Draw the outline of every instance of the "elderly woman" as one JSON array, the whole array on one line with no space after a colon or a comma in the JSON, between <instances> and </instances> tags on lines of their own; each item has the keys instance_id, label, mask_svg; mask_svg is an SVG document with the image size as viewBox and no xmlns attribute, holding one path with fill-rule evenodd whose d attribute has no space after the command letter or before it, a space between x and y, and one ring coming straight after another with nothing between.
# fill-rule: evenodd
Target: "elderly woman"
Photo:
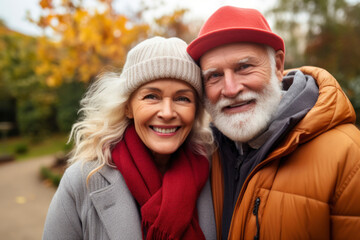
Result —
<instances>
[{"instance_id":1,"label":"elderly woman","mask_svg":"<svg viewBox=\"0 0 360 240\"><path fill-rule=\"evenodd\" d=\"M70 167L66 171L50 205L44 229L43 239L214 239L216 235L210 188L208 180L209 164L206 156L211 150L213 140L201 100L202 91L199 68L186 53L186 43L178 38L153 37L140 43L129 52L121 76L113 73L103 75L91 86L81 103L82 118L73 126L71 135L75 143Z\"/></svg>"}]
</instances>

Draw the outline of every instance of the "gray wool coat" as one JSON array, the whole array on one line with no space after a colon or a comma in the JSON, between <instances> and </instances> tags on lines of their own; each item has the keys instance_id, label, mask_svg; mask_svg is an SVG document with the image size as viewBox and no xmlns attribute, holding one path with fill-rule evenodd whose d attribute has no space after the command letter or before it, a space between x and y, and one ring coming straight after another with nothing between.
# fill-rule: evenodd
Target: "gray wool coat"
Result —
<instances>
[{"instance_id":1,"label":"gray wool coat","mask_svg":"<svg viewBox=\"0 0 360 240\"><path fill-rule=\"evenodd\" d=\"M106 166L91 177L86 187L86 178L88 174L93 168L90 163L83 165L80 163L75 163L66 170L58 188L53 198L48 211L44 228L43 239L47 240L64 239L69 240L78 239L101 240L109 239L114 240L142 239L141 224L141 220L137 204L130 192L121 174L117 169ZM199 218L199 223L206 239L216 239L216 231L213 208L210 185L208 181L202 191L197 202L197 207Z\"/></svg>"}]
</instances>

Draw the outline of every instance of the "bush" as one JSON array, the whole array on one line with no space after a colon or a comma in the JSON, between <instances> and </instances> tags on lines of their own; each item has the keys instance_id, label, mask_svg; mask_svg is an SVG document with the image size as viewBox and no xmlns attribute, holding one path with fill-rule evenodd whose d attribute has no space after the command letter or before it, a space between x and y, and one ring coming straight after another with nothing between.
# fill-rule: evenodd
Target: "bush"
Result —
<instances>
[{"instance_id":1,"label":"bush","mask_svg":"<svg viewBox=\"0 0 360 240\"><path fill-rule=\"evenodd\" d=\"M53 131L56 126L53 121L54 111L52 104L47 101L45 96L38 96L38 97L25 100L19 100L17 107L17 120L20 131L23 135L33 136L38 138L47 133Z\"/></svg>"},{"instance_id":2,"label":"bush","mask_svg":"<svg viewBox=\"0 0 360 240\"><path fill-rule=\"evenodd\" d=\"M25 143L17 143L19 144L15 145L15 149L14 150L16 154L23 154L27 153L29 149L27 144Z\"/></svg>"},{"instance_id":3,"label":"bush","mask_svg":"<svg viewBox=\"0 0 360 240\"><path fill-rule=\"evenodd\" d=\"M76 122L77 118L77 113L79 109L79 103L85 91L85 84L78 82L71 82L69 83L63 83L59 88L57 93L58 95L58 101L56 105L56 113L57 111L56 118L57 124L60 130L64 132L70 131L72 125Z\"/></svg>"},{"instance_id":4,"label":"bush","mask_svg":"<svg viewBox=\"0 0 360 240\"><path fill-rule=\"evenodd\" d=\"M53 185L57 187L59 184L62 177L62 174L57 173L51 170L50 168L46 167L41 167L40 172L41 176L45 179L50 180Z\"/></svg>"},{"instance_id":5,"label":"bush","mask_svg":"<svg viewBox=\"0 0 360 240\"><path fill-rule=\"evenodd\" d=\"M62 150L66 153L69 153L73 148L73 143L71 142L69 143L65 143Z\"/></svg>"},{"instance_id":6,"label":"bush","mask_svg":"<svg viewBox=\"0 0 360 240\"><path fill-rule=\"evenodd\" d=\"M350 95L349 97L352 104L355 110L357 116L356 120L358 125L360 126L360 76L350 81L349 86L348 94Z\"/></svg>"},{"instance_id":7,"label":"bush","mask_svg":"<svg viewBox=\"0 0 360 240\"><path fill-rule=\"evenodd\" d=\"M6 122L15 123L16 121L16 113L15 115L16 109L16 101L14 98L6 96L4 92L4 89L0 89L0 122ZM16 128L10 128L7 135L15 135L16 131ZM0 88L2 87L0 84Z\"/></svg>"}]
</instances>

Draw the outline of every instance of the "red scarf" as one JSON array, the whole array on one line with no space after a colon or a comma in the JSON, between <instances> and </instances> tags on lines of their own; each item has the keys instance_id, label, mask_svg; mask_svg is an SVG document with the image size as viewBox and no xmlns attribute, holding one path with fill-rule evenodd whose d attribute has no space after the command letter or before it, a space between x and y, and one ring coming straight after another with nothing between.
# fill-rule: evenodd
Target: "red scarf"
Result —
<instances>
[{"instance_id":1,"label":"red scarf","mask_svg":"<svg viewBox=\"0 0 360 240\"><path fill-rule=\"evenodd\" d=\"M122 174L130 191L140 206L142 222L143 235L146 235L146 239L205 239L198 222L196 206L197 199L201 191L207 180L209 172L209 164L207 159L202 156L196 155L189 150L182 147L173 155L172 164L163 176L158 170L150 153L136 133L134 125L130 125L125 132L123 140L116 145L112 152L112 158L117 167Z\"/></svg>"}]
</instances>

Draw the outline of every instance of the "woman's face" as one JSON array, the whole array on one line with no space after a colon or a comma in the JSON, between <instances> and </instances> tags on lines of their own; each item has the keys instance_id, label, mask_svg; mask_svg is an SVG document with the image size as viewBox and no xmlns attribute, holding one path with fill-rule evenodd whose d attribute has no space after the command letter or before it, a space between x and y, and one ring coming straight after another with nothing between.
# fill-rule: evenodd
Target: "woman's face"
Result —
<instances>
[{"instance_id":1,"label":"woman's face","mask_svg":"<svg viewBox=\"0 0 360 240\"><path fill-rule=\"evenodd\" d=\"M183 81L174 79L158 79L143 85L134 92L130 98L127 110L127 117L134 119L135 128L137 133L146 146L151 150L156 160L157 159L167 160L172 153L176 151L185 140L192 128L195 117L196 107L196 95L195 91L190 85Z\"/></svg>"}]
</instances>

